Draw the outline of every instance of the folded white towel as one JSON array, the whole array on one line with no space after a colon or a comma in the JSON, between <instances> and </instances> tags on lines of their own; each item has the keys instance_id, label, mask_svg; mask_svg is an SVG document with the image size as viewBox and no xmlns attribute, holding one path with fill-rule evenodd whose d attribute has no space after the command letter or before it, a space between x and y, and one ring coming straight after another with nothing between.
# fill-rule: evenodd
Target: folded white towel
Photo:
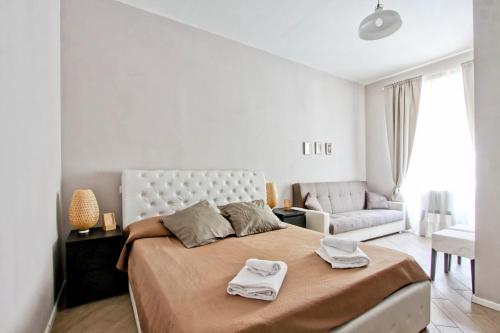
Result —
<instances>
[{"instance_id":1,"label":"folded white towel","mask_svg":"<svg viewBox=\"0 0 500 333\"><path fill-rule=\"evenodd\" d=\"M358 247L353 253L348 253L338 249L332 247L324 246L320 246L315 252L324 260L331 264L332 268L354 268L366 266L369 264L370 260L368 256Z\"/></svg>"},{"instance_id":2,"label":"folded white towel","mask_svg":"<svg viewBox=\"0 0 500 333\"><path fill-rule=\"evenodd\" d=\"M257 274L261 276L268 276L276 274L280 269L281 268L279 262L275 261L264 260L256 259L248 259L246 262L247 269L253 273Z\"/></svg>"},{"instance_id":3,"label":"folded white towel","mask_svg":"<svg viewBox=\"0 0 500 333\"><path fill-rule=\"evenodd\" d=\"M280 268L276 274L267 276L261 276L251 272L246 264L228 284L227 292L232 295L239 295L243 297L269 301L275 300L277 296L287 272L287 264L278 260Z\"/></svg>"},{"instance_id":4,"label":"folded white towel","mask_svg":"<svg viewBox=\"0 0 500 333\"><path fill-rule=\"evenodd\" d=\"M346 239L338 238L331 236L326 236L322 238L322 243L324 246L328 246L336 248L344 251L349 253L353 253L357 249L358 245L357 241L350 239Z\"/></svg>"}]
</instances>

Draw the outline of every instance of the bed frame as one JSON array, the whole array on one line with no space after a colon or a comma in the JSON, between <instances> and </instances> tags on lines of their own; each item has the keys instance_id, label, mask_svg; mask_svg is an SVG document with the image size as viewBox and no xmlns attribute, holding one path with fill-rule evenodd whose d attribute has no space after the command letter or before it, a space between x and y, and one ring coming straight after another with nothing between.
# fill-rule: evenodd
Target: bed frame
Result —
<instances>
[{"instance_id":1,"label":"bed frame","mask_svg":"<svg viewBox=\"0 0 500 333\"><path fill-rule=\"evenodd\" d=\"M220 205L232 202L258 200L266 200L264 173L246 170L125 170L122 174L122 192L123 228L127 227L130 223L147 217L168 214L203 200L207 200L213 204ZM386 332L399 333L420 332L430 323L430 282L426 281L408 285L390 296L373 308L345 324L332 330L331 333L365 333ZM132 286L129 284L130 296L138 332L142 333Z\"/></svg>"}]
</instances>

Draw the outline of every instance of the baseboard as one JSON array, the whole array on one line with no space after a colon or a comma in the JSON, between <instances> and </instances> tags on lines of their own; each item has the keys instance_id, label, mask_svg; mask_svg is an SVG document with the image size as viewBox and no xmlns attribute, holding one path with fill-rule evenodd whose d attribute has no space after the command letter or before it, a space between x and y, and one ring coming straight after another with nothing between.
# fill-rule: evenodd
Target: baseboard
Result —
<instances>
[{"instance_id":1,"label":"baseboard","mask_svg":"<svg viewBox=\"0 0 500 333\"><path fill-rule=\"evenodd\" d=\"M471 301L474 303L490 308L497 311L500 311L500 304L489 300L472 295Z\"/></svg>"},{"instance_id":2,"label":"baseboard","mask_svg":"<svg viewBox=\"0 0 500 333\"><path fill-rule=\"evenodd\" d=\"M56 315L58 306L66 280L65 282L65 279L61 285L61 286L57 296L51 313L46 326L44 333L50 333L52 329Z\"/></svg>"}]
</instances>

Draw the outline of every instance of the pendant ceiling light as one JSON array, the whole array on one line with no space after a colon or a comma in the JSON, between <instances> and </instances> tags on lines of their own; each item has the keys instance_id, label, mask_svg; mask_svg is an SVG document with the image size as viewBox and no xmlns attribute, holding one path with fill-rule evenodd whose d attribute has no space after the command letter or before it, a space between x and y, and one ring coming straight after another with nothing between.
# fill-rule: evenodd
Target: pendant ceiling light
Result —
<instances>
[{"instance_id":1,"label":"pendant ceiling light","mask_svg":"<svg viewBox=\"0 0 500 333\"><path fill-rule=\"evenodd\" d=\"M363 19L359 26L359 38L366 40L375 40L383 38L388 36L394 33L400 28L402 24L402 20L398 12L391 10L384 10L382 5L378 2L374 12Z\"/></svg>"}]
</instances>

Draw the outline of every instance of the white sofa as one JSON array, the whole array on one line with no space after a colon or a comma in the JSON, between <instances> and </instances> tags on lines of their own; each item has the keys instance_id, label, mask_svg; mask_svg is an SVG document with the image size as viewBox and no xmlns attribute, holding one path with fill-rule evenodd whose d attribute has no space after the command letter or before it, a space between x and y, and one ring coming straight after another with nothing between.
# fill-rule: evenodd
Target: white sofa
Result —
<instances>
[{"instance_id":1,"label":"white sofa","mask_svg":"<svg viewBox=\"0 0 500 333\"><path fill-rule=\"evenodd\" d=\"M293 185L293 197L294 209L306 211L306 228L326 234L330 234L344 238L349 238L361 241L399 232L405 230L405 207L403 203L389 201L389 209L366 209L366 200L367 184L363 181L349 181L343 182L300 183ZM307 192L317 198L324 211L308 210L303 206Z\"/></svg>"}]
</instances>

